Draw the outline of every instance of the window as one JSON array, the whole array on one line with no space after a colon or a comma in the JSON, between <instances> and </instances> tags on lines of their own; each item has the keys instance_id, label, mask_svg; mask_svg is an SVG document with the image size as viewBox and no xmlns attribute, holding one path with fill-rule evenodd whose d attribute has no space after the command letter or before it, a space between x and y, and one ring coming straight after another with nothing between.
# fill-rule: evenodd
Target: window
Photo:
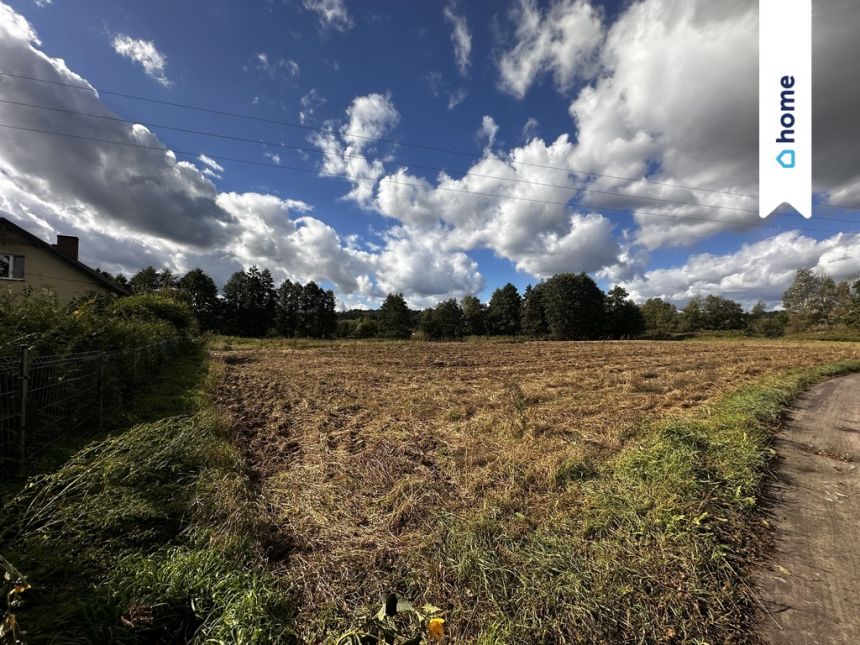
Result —
<instances>
[{"instance_id":1,"label":"window","mask_svg":"<svg viewBox=\"0 0 860 645\"><path fill-rule=\"evenodd\" d=\"M0 254L0 279L5 279L24 280L24 275L25 260L24 256L5 254Z\"/></svg>"}]
</instances>

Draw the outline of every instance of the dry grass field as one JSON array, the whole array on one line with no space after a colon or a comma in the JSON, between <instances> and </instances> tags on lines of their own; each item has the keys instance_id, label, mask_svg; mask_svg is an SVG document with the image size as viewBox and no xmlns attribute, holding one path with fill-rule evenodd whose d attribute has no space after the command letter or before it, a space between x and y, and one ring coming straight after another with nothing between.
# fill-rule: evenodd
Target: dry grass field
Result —
<instances>
[{"instance_id":1,"label":"dry grass field","mask_svg":"<svg viewBox=\"0 0 860 645\"><path fill-rule=\"evenodd\" d=\"M687 479L654 493L650 468L662 468L660 482L695 467L690 486L732 479L734 465L697 461L699 435L684 434L670 456L678 462L640 465L624 451L648 435L650 424L710 415L711 404L749 382L759 382L778 372L859 357L859 344L750 341L715 342L333 343L306 347L285 342L214 352L220 364L217 403L225 411L275 529L266 544L272 566L295 596L297 634L308 642L318 642L344 631L391 590L420 602L430 602L446 610L450 637L456 642L598 642L637 633L646 641L683 642L699 634L723 636L739 626L736 608L704 605L728 583L720 578L732 559L719 551L721 525L700 540L704 517L659 514L661 502L682 504ZM638 472L635 486L616 472L620 458L627 472ZM643 518L660 526L654 534L633 526ZM637 511L628 500L654 496Z\"/></svg>"}]
</instances>

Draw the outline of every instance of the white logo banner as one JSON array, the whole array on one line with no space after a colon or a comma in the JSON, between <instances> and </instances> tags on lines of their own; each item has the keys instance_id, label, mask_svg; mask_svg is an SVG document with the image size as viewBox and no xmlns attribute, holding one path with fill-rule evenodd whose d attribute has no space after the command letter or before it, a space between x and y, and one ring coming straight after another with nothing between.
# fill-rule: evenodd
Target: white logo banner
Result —
<instances>
[{"instance_id":1,"label":"white logo banner","mask_svg":"<svg viewBox=\"0 0 860 645\"><path fill-rule=\"evenodd\" d=\"M763 219L785 202L807 218L811 218L812 212L811 151L812 124L811 111L812 86L811 39L811 0L760 0L759 129L759 213Z\"/></svg>"}]
</instances>

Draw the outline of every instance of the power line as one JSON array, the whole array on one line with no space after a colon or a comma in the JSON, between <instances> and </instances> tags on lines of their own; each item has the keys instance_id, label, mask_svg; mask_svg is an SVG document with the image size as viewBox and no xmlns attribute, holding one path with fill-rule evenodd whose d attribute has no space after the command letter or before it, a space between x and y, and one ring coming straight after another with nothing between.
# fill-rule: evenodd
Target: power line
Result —
<instances>
[{"instance_id":1,"label":"power line","mask_svg":"<svg viewBox=\"0 0 860 645\"><path fill-rule=\"evenodd\" d=\"M152 146L93 137L0 123L0 127L15 130L49 135L155 151L165 154L169 152L197 158L203 153L169 149L163 146ZM303 172L348 179L355 181L371 181L376 183L377 179L342 173L335 173L294 166L280 165L271 163L212 154L207 156L218 161L233 162L284 170ZM682 215L677 216L649 211L636 210L639 214L650 215L676 220L693 220L738 225L748 227L770 228L787 231L795 230L812 231L833 234L841 231L803 227L788 228L776 225L753 222L728 221L719 219ZM437 186L434 190L488 197L498 199L508 199L550 205L569 206L569 202L562 202L511 195L504 195ZM384 181L397 185L426 189L425 185L408 182L400 182L386 177ZM594 211L609 211L628 214L631 210L598 206L588 208Z\"/></svg>"},{"instance_id":2,"label":"power line","mask_svg":"<svg viewBox=\"0 0 860 645\"><path fill-rule=\"evenodd\" d=\"M74 116L104 120L132 125L137 124L148 127L239 142L249 143L316 154L324 157L329 155L346 158L356 158L371 162L375 160L365 155L345 152L328 152L315 148L236 136L221 133L183 128L151 122L124 119L119 117L82 112L63 108L48 106L4 99L0 99L0 103L67 114ZM398 163L412 167L441 172L450 172L466 176L519 183L564 190L613 196L634 200L645 200L663 203L694 206L748 213L758 213L757 210L703 203L668 199L649 196L642 196L542 182L532 180L491 175L456 169L449 169L393 159L394 160L377 160L383 164Z\"/></svg>"},{"instance_id":3,"label":"power line","mask_svg":"<svg viewBox=\"0 0 860 645\"><path fill-rule=\"evenodd\" d=\"M190 134L284 149L313 153L324 157L330 154L338 157L362 159L369 162L374 160L365 155L342 152L332 153L305 146L299 146L214 132L183 128L145 121L130 120L108 115L100 115L61 108L4 99L0 99L0 103L67 114L74 116L104 120L131 125L137 124L152 128L156 128ZM396 161L407 166L442 172L453 172L467 176L539 186L579 192L614 196L632 200L645 200L668 204L692 206L745 213L758 213L757 210L703 203L635 195L553 184L538 181L490 175L468 171L447 169L404 161ZM856 223L857 220L823 217L818 220L849 223ZM785 217L803 218L800 214L781 213ZM384 165L393 161L379 160Z\"/></svg>"},{"instance_id":4,"label":"power line","mask_svg":"<svg viewBox=\"0 0 860 645\"><path fill-rule=\"evenodd\" d=\"M26 75L0 71L0 75L17 79L54 85L124 98L218 115L327 134L332 134L334 130L315 127L288 121L273 119L179 102L169 101L122 92L38 78ZM759 195L724 190L690 186L641 178L621 176L524 161L506 160L510 164L534 167L568 173L613 179L631 182L640 182L664 187L757 199ZM456 155L476 160L499 160L494 155L479 155L464 151L380 137L371 137L345 131L344 136L375 142L377 141L405 147ZM817 204L817 208L825 208L843 210L858 210L852 208L829 204ZM435 167L410 164L415 167L446 171ZM744 211L730 207L708 205L708 207ZM626 197L630 196L618 193L604 192L604 194ZM689 202L673 202L679 204L698 205L702 204ZM469 174L469 172L457 170L458 173ZM660 198L637 197L654 200ZM153 126L167 129L170 126ZM530 181L513 179L510 181ZM588 189L592 192L601 192L592 189Z\"/></svg>"},{"instance_id":5,"label":"power line","mask_svg":"<svg viewBox=\"0 0 860 645\"><path fill-rule=\"evenodd\" d=\"M48 84L124 98L184 109L199 111L216 115L253 121L327 134L332 134L332 130L287 121L272 119L241 113L153 98L121 92L38 78L20 74L0 71L0 75L17 79ZM634 178L580 170L532 162L508 160L508 163L596 177L602 177L632 182L642 182L666 187L751 198L757 198L757 195L723 190L694 187L642 178ZM379 137L371 137L346 131L345 136L374 142L378 141L394 145L461 156L481 160L486 159L493 160L497 158L490 155L478 155L464 151Z\"/></svg>"}]
</instances>

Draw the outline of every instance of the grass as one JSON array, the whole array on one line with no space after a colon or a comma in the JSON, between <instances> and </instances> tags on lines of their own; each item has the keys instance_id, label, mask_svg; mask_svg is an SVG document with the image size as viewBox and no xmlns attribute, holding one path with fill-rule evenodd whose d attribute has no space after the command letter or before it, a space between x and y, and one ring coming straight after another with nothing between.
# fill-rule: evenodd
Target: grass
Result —
<instances>
[{"instance_id":1,"label":"grass","mask_svg":"<svg viewBox=\"0 0 860 645\"><path fill-rule=\"evenodd\" d=\"M286 592L265 569L260 540L265 531L241 461L206 401L203 356L198 354L180 358L171 373L138 399L128 414L154 418L176 414L136 426L82 449L56 472L37 477L2 511L0 541L4 555L29 577L32 587L17 615L27 643L52 642L98 643L107 642L210 642L241 643L289 641L290 600Z\"/></svg>"},{"instance_id":2,"label":"grass","mask_svg":"<svg viewBox=\"0 0 860 645\"><path fill-rule=\"evenodd\" d=\"M749 537L768 455L767 442L778 409L809 379L826 375L815 366L828 361L842 369L857 368L857 346L765 341L670 343L337 343L318 348L259 347L218 354L224 365L218 400L235 430L263 502L279 532L280 554L272 559L274 573L296 591L296 629L304 642L320 642L344 631L390 591L446 609L449 629L455 642L715 642L747 640L751 603L740 578L754 546Z\"/></svg>"},{"instance_id":3,"label":"grass","mask_svg":"<svg viewBox=\"0 0 860 645\"><path fill-rule=\"evenodd\" d=\"M359 343L245 345L238 351L215 350L216 362L189 355L129 413L151 415L147 422L85 447L56 472L35 478L0 515L0 550L33 584L18 615L27 642L220 642L224 643L329 642L356 625L391 592L443 608L451 642L502 643L652 642L733 643L749 641L754 598L743 577L760 546L762 488L771 459L770 440L785 405L810 383L860 367L857 346L810 343L713 343Z\"/></svg>"},{"instance_id":4,"label":"grass","mask_svg":"<svg viewBox=\"0 0 860 645\"><path fill-rule=\"evenodd\" d=\"M39 450L36 456L28 461L26 471L29 476L50 472L58 468L88 444L102 440L135 424L154 421L170 416L192 413L199 408L201 391L207 372L202 366L203 354L200 346L190 342L181 352L192 352L183 360L172 360L166 365L158 365L153 370L155 377L142 378L133 389L133 397L125 393L130 389L116 387L116 381L107 394L101 423L94 419L86 423L77 423L75 427L39 444ZM20 490L23 484L23 480L0 478L0 503L4 504Z\"/></svg>"}]
</instances>

